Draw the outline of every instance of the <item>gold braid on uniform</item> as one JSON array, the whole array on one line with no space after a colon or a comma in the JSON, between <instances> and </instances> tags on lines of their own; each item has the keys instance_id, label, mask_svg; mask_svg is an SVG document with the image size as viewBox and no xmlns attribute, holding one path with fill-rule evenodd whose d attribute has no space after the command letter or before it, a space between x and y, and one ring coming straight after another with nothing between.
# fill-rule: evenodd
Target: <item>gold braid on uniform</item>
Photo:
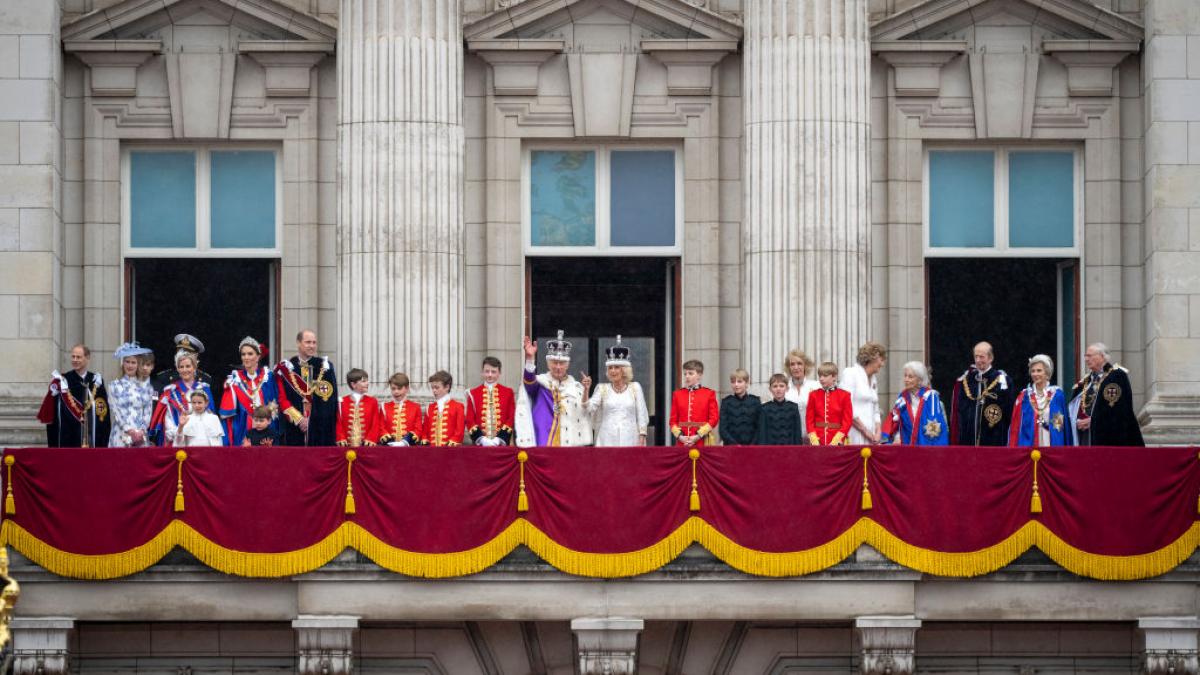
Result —
<instances>
[{"instance_id":1,"label":"gold braid on uniform","mask_svg":"<svg viewBox=\"0 0 1200 675\"><path fill-rule=\"evenodd\" d=\"M972 393L968 384L968 379L964 376L960 378L960 380L964 393L970 401L975 401L976 397ZM981 397L985 398L992 397L990 391L998 385L1000 381L1000 377L998 375L981 393Z\"/></svg>"}]
</instances>

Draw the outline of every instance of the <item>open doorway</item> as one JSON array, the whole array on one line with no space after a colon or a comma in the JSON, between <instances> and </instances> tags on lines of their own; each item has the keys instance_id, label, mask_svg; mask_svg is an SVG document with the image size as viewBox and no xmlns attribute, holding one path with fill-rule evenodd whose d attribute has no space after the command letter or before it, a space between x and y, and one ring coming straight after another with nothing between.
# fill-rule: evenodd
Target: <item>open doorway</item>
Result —
<instances>
[{"instance_id":1,"label":"open doorway","mask_svg":"<svg viewBox=\"0 0 1200 675\"><path fill-rule=\"evenodd\" d=\"M1030 357L1040 353L1051 356L1056 366L1052 382L1069 389L1077 379L1079 354L1080 307L1078 261L1073 259L1014 258L937 258L927 260L927 350L933 386L944 396L949 397L956 378L972 363L972 346L979 341L992 342L996 356L994 365L1008 373L1015 387L1022 388L1028 384L1027 364Z\"/></svg>"},{"instance_id":2,"label":"open doorway","mask_svg":"<svg viewBox=\"0 0 1200 675\"><path fill-rule=\"evenodd\" d=\"M580 371L588 372L596 383L605 381L604 350L620 335L624 344L631 349L634 377L643 387L650 416L647 443L665 445L667 406L674 382L679 330L677 309L678 261L672 258L642 257L531 257L526 259L526 329L539 343L539 352L561 329L573 344L571 372L578 379Z\"/></svg>"}]
</instances>

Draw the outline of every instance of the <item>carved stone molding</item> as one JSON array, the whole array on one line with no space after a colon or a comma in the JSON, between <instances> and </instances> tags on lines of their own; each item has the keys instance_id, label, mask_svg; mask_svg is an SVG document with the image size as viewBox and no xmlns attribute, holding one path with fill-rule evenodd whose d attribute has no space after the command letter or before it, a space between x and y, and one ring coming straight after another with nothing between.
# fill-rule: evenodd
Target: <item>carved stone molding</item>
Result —
<instances>
[{"instance_id":1,"label":"carved stone molding","mask_svg":"<svg viewBox=\"0 0 1200 675\"><path fill-rule=\"evenodd\" d=\"M1136 41L1068 40L1044 40L1042 48L1044 53L1051 55L1067 67L1068 83L1068 93L1072 96L1113 96L1116 66L1128 56L1140 51L1140 43Z\"/></svg>"},{"instance_id":2,"label":"carved stone molding","mask_svg":"<svg viewBox=\"0 0 1200 675\"><path fill-rule=\"evenodd\" d=\"M99 97L134 96L137 88L137 70L150 56L162 53L162 40L65 40L64 47L65 52L73 54L91 69L90 87L92 95Z\"/></svg>"},{"instance_id":3,"label":"carved stone molding","mask_svg":"<svg viewBox=\"0 0 1200 675\"><path fill-rule=\"evenodd\" d=\"M334 53L336 44L332 41L311 41L266 40L262 41L241 41L238 45L238 52L249 55L265 69L265 88L267 97L300 97L309 95L311 88L311 71L326 55Z\"/></svg>"},{"instance_id":4,"label":"carved stone molding","mask_svg":"<svg viewBox=\"0 0 1200 675\"><path fill-rule=\"evenodd\" d=\"M669 95L699 95L706 96L712 93L713 67L729 54L737 51L737 40L699 40L657 39L641 41L640 48L667 67L667 89Z\"/></svg>"},{"instance_id":5,"label":"carved stone molding","mask_svg":"<svg viewBox=\"0 0 1200 675\"><path fill-rule=\"evenodd\" d=\"M915 656L915 634L923 622L911 616L858 617L854 623L861 637L861 674L866 675L910 675L914 672Z\"/></svg>"},{"instance_id":6,"label":"carved stone molding","mask_svg":"<svg viewBox=\"0 0 1200 675\"><path fill-rule=\"evenodd\" d=\"M640 619L608 618L583 618L572 620L571 627L575 637L579 675L635 675L638 671L638 647L640 634L644 627L644 621Z\"/></svg>"},{"instance_id":7,"label":"carved stone molding","mask_svg":"<svg viewBox=\"0 0 1200 675\"><path fill-rule=\"evenodd\" d=\"M1197 675L1200 671L1200 658L1198 654L1200 620L1195 617L1146 617L1138 620L1138 627L1144 635L1143 672L1147 675Z\"/></svg>"},{"instance_id":8,"label":"carved stone molding","mask_svg":"<svg viewBox=\"0 0 1200 675\"><path fill-rule=\"evenodd\" d=\"M566 41L550 39L540 40L489 39L468 41L468 49L493 67L493 93L499 96L534 96L538 95L539 72L541 65L552 56L563 52Z\"/></svg>"},{"instance_id":9,"label":"carved stone molding","mask_svg":"<svg viewBox=\"0 0 1200 675\"><path fill-rule=\"evenodd\" d=\"M13 674L18 675L66 675L69 671L69 652L70 636L75 627L75 619L64 617L24 618L13 618L11 626L13 638Z\"/></svg>"},{"instance_id":10,"label":"carved stone molding","mask_svg":"<svg viewBox=\"0 0 1200 675\"><path fill-rule=\"evenodd\" d=\"M355 616L327 615L301 615L291 623L297 634L297 674L302 675L350 675L353 670L353 636L358 627L359 618Z\"/></svg>"},{"instance_id":11,"label":"carved stone molding","mask_svg":"<svg viewBox=\"0 0 1200 675\"><path fill-rule=\"evenodd\" d=\"M895 95L902 97L938 97L941 89L941 68L954 58L966 53L968 44L964 41L934 41L898 40L896 41L877 41L872 43L872 51L891 66L895 72Z\"/></svg>"}]
</instances>

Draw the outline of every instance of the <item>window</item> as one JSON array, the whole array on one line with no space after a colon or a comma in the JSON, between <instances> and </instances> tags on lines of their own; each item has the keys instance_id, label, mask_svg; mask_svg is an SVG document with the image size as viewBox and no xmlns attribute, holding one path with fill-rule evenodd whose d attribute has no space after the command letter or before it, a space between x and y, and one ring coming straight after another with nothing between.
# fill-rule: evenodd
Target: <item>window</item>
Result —
<instances>
[{"instance_id":1,"label":"window","mask_svg":"<svg viewBox=\"0 0 1200 675\"><path fill-rule=\"evenodd\" d=\"M926 254L930 256L990 256L1028 257L1077 255L1081 219L1079 211L1081 184L1078 152L1071 148L1016 148L972 147L932 149L927 153L925 195L927 232Z\"/></svg>"},{"instance_id":2,"label":"window","mask_svg":"<svg viewBox=\"0 0 1200 675\"><path fill-rule=\"evenodd\" d=\"M535 147L526 150L524 202L525 244L528 253L560 255L619 254L626 255L660 255L678 253L681 248L682 209L679 198L682 186L680 152L670 147L620 146L590 146L586 147Z\"/></svg>"},{"instance_id":3,"label":"window","mask_svg":"<svg viewBox=\"0 0 1200 675\"><path fill-rule=\"evenodd\" d=\"M123 197L124 248L126 257L279 257L281 236L279 154L274 148L230 146L197 146L153 147L132 146L125 149L123 156Z\"/></svg>"}]
</instances>

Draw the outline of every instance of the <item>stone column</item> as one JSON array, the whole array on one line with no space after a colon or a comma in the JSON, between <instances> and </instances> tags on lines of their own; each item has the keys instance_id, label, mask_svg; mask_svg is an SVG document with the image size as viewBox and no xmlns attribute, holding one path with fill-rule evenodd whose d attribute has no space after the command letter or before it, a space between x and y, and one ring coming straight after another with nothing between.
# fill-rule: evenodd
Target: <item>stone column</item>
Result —
<instances>
[{"instance_id":1,"label":"stone column","mask_svg":"<svg viewBox=\"0 0 1200 675\"><path fill-rule=\"evenodd\" d=\"M855 626L860 636L861 646L861 674L866 675L910 675L914 672L915 652L915 634L922 624L921 620L911 616L868 616L856 618Z\"/></svg>"},{"instance_id":2,"label":"stone column","mask_svg":"<svg viewBox=\"0 0 1200 675\"><path fill-rule=\"evenodd\" d=\"M1200 620L1194 617L1148 617L1138 619L1138 627L1144 635L1143 672L1147 675L1197 675L1200 671L1200 662L1198 662L1198 636L1200 628Z\"/></svg>"},{"instance_id":3,"label":"stone column","mask_svg":"<svg viewBox=\"0 0 1200 675\"><path fill-rule=\"evenodd\" d=\"M1147 401L1140 411L1148 443L1190 443L1200 429L1200 362L1195 356L1200 347L1200 276L1194 272L1200 265L1200 132L1200 16L1200 10L1192 0L1147 0L1144 7L1145 51L1142 62L1145 136L1144 188L1146 353L1145 357Z\"/></svg>"},{"instance_id":4,"label":"stone column","mask_svg":"<svg viewBox=\"0 0 1200 675\"><path fill-rule=\"evenodd\" d=\"M817 360L832 360L842 366L850 365L860 343L869 337L870 286L869 171L869 80L870 46L866 0L746 0L744 74L745 155L742 311L744 363L754 382L765 382L770 373L779 372L788 349L801 347Z\"/></svg>"},{"instance_id":5,"label":"stone column","mask_svg":"<svg viewBox=\"0 0 1200 675\"><path fill-rule=\"evenodd\" d=\"M639 637L644 627L644 621L640 619L614 618L581 618L571 620L571 628L575 638L578 662L578 674L583 675L635 675L638 671L638 651Z\"/></svg>"},{"instance_id":6,"label":"stone column","mask_svg":"<svg viewBox=\"0 0 1200 675\"><path fill-rule=\"evenodd\" d=\"M379 385L399 366L418 383L440 368L463 377L463 167L464 147L461 0L341 0L338 49L339 101L338 347L341 369L364 367Z\"/></svg>"},{"instance_id":7,"label":"stone column","mask_svg":"<svg viewBox=\"0 0 1200 675\"><path fill-rule=\"evenodd\" d=\"M353 644L354 634L358 627L359 618L355 616L327 615L301 615L291 623L297 634L297 675L350 675L353 671Z\"/></svg>"},{"instance_id":8,"label":"stone column","mask_svg":"<svg viewBox=\"0 0 1200 675\"><path fill-rule=\"evenodd\" d=\"M13 618L11 625L14 675L66 675L69 671L70 638L75 626L75 619L62 617L26 618Z\"/></svg>"}]
</instances>

